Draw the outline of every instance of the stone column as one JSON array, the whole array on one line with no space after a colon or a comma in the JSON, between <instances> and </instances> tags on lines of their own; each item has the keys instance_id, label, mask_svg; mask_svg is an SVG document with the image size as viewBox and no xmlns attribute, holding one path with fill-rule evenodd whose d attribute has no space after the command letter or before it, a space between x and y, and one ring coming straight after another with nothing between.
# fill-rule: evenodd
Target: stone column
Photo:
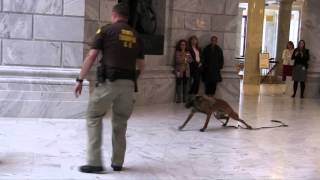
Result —
<instances>
[{"instance_id":1,"label":"stone column","mask_svg":"<svg viewBox=\"0 0 320 180\"><path fill-rule=\"evenodd\" d=\"M265 1L257 0L249 0L248 15L247 34L246 51L245 55L246 59L245 62L244 81L244 85L243 94L251 94L248 90L245 85L254 85L254 87L259 87L260 82L260 78L259 59L258 61L259 54L262 48L262 44L263 28L264 17ZM252 93L256 94L258 93L257 88Z\"/></svg>"},{"instance_id":2,"label":"stone column","mask_svg":"<svg viewBox=\"0 0 320 180\"><path fill-rule=\"evenodd\" d=\"M293 0L281 0L280 3L279 13L278 22L278 30L277 47L276 60L278 60L278 66L276 74L276 77L280 76L282 73L282 69L283 61L281 57L282 57L282 53L283 51L286 47L288 40L289 42L290 27L291 15Z\"/></svg>"},{"instance_id":3,"label":"stone column","mask_svg":"<svg viewBox=\"0 0 320 180\"><path fill-rule=\"evenodd\" d=\"M308 97L320 97L320 91L319 93L320 85L320 53L319 49L320 47L319 42L320 36L319 31L320 33L320 28L319 24L320 24L319 14L320 0L309 0L304 2L302 13L301 32L301 39L306 40L306 48L310 50L310 57L308 73L305 96Z\"/></svg>"}]
</instances>

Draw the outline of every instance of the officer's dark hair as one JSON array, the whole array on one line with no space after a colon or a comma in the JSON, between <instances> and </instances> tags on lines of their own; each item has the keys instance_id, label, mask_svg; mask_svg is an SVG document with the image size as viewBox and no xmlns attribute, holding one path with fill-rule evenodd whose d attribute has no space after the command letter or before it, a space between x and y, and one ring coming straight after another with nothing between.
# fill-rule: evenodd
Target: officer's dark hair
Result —
<instances>
[{"instance_id":1,"label":"officer's dark hair","mask_svg":"<svg viewBox=\"0 0 320 180\"><path fill-rule=\"evenodd\" d=\"M127 3L122 3L124 2L116 4L113 8L112 11L125 18L128 18L129 16L129 7Z\"/></svg>"}]
</instances>

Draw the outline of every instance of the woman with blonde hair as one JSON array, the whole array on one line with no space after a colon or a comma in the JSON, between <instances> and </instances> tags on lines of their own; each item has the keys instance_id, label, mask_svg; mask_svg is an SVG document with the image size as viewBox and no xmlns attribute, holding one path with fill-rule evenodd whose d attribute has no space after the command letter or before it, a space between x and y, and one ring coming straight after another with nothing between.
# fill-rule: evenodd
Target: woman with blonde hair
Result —
<instances>
[{"instance_id":1,"label":"woman with blonde hair","mask_svg":"<svg viewBox=\"0 0 320 180\"><path fill-rule=\"evenodd\" d=\"M287 46L285 50L284 50L282 54L283 66L282 80L284 81L286 80L286 76L292 76L292 64L293 66L292 60L291 60L294 49L294 45L292 41L289 41L287 44Z\"/></svg>"}]
</instances>

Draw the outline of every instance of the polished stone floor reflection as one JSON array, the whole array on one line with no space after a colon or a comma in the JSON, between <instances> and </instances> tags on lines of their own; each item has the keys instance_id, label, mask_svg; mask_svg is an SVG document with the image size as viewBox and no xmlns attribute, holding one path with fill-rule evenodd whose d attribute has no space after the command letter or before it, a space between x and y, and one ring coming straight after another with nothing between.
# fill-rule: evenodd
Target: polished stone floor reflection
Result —
<instances>
[{"instance_id":1,"label":"polished stone floor reflection","mask_svg":"<svg viewBox=\"0 0 320 180\"><path fill-rule=\"evenodd\" d=\"M84 174L77 172L77 167L85 162L85 152L86 136L85 121L81 119L16 119L0 118L0 179L122 179L152 179L209 179L308 179L318 179L320 175L320 99L304 99L285 97L262 96L241 98L240 105L241 117L254 126L272 125L268 122L272 119L281 120L289 124L289 128L282 128L253 131L220 127L219 121L211 121L207 131L203 133L199 131L204 122L205 115L197 114L184 131L177 131L177 127L183 122L188 115L188 111L181 105L161 105L136 108L133 116L129 123L128 134L128 146L124 172L114 172L109 168L110 160L110 122L107 117L105 121L104 157L108 173L99 175ZM234 108L239 109L236 102L232 104Z\"/></svg>"}]
</instances>

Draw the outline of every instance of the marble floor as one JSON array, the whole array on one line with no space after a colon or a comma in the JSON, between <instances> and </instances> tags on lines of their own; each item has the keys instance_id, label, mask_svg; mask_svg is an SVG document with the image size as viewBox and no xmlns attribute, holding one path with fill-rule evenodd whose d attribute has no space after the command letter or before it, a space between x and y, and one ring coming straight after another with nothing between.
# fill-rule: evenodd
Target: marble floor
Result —
<instances>
[{"instance_id":1,"label":"marble floor","mask_svg":"<svg viewBox=\"0 0 320 180\"><path fill-rule=\"evenodd\" d=\"M78 172L77 168L85 162L85 152L86 138L85 121L81 119L26 119L0 118L0 180L15 179L69 179L134 179L138 180L171 179L198 179L238 179L320 179L320 99L295 99L285 96L261 96L259 97L242 97L239 104L235 102L231 105L240 111L240 116L255 127L269 125L271 119L281 120L288 124L287 128L268 129L255 131L227 128L222 128L218 121L211 121L208 128L207 132L198 132L203 124L205 116L201 114L196 115L183 131L178 131L177 127L187 118L188 112L182 105L162 105L143 107L137 107L129 123L128 134L128 145L125 166L125 170L121 172L113 172L109 166L110 162L110 122L107 116L104 125L104 150L104 158L107 169L106 174L85 174Z\"/></svg>"}]
</instances>

